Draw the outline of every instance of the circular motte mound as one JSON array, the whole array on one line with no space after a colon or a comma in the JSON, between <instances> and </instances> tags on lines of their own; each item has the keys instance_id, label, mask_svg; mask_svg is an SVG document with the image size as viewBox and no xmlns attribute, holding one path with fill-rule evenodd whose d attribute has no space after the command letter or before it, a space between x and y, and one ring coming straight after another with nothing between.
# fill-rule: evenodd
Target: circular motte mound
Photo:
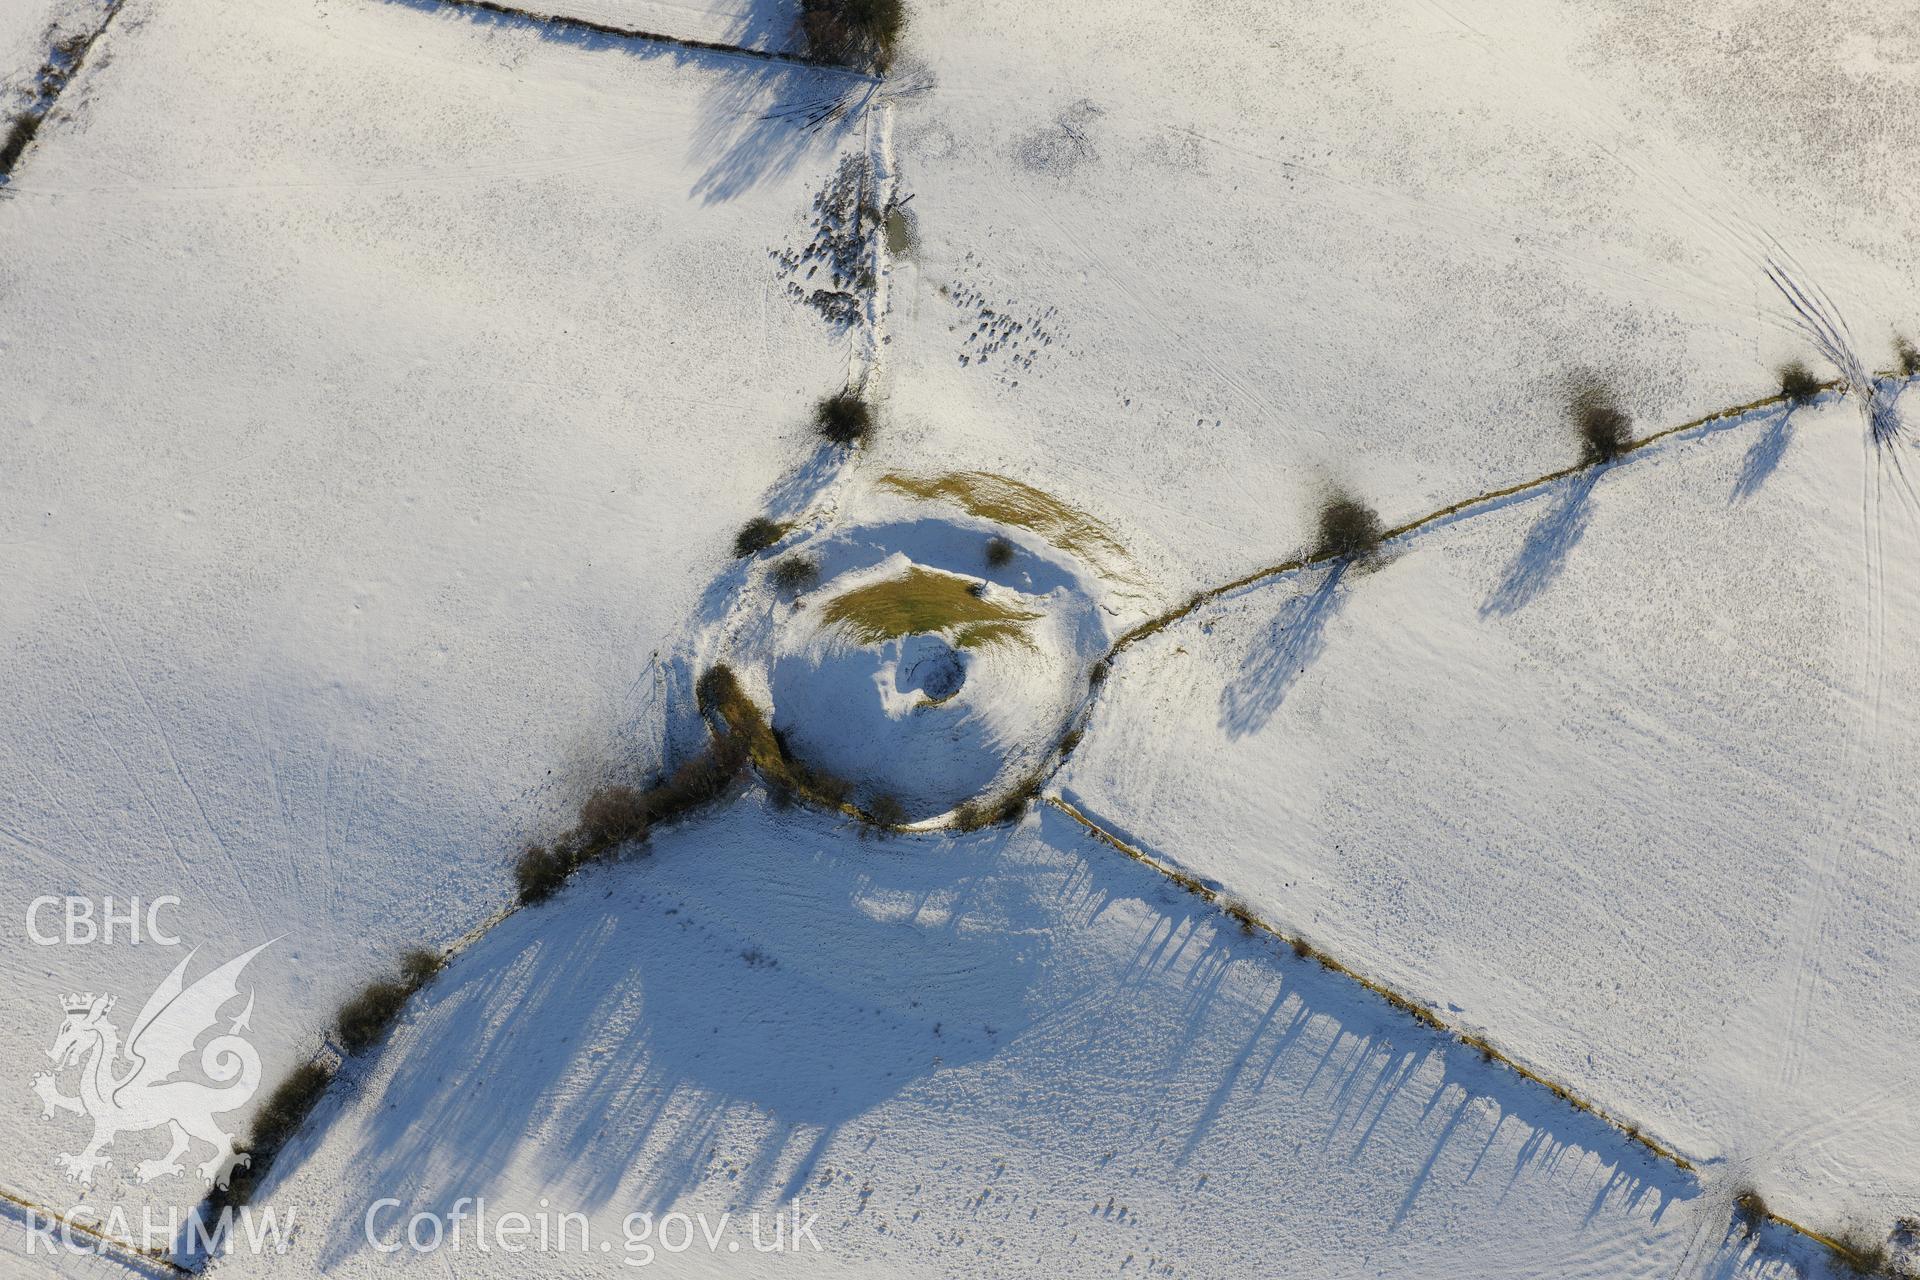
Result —
<instances>
[{"instance_id":1,"label":"circular motte mound","mask_svg":"<svg viewBox=\"0 0 1920 1280\"><path fill-rule=\"evenodd\" d=\"M854 804L916 823L939 818L966 804L987 804L1023 788L1050 760L1087 693L1089 670L1110 641L1112 567L1124 554L1104 526L1026 486L978 472L923 481L886 477L865 502L868 517L823 530L794 548L819 567L818 584L794 599L763 581L750 584L729 633L729 659L768 702L771 724L786 754L813 774L843 783Z\"/></svg>"},{"instance_id":2,"label":"circular motte mound","mask_svg":"<svg viewBox=\"0 0 1920 1280\"><path fill-rule=\"evenodd\" d=\"M1022 762L1037 759L1070 711L1083 675L1073 622L1085 605L1062 590L1038 597L962 575L911 563L898 554L876 567L836 581L818 595L827 597L783 626L769 677L774 727L791 752L811 766L847 780L867 799L887 796L900 804L911 822L937 816L987 791Z\"/></svg>"}]
</instances>

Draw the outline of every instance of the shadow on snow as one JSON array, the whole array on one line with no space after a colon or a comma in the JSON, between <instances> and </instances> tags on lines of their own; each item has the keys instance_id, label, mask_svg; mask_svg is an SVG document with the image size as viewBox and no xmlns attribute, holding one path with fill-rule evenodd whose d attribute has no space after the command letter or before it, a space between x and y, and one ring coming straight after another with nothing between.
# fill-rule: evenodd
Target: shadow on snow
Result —
<instances>
[{"instance_id":1,"label":"shadow on snow","mask_svg":"<svg viewBox=\"0 0 1920 1280\"><path fill-rule=\"evenodd\" d=\"M830 1149L884 1138L888 1125L861 1119L907 1091L934 1115L953 1107L986 1107L986 1122L1043 1082L1076 1081L1033 1124L1058 1124L1063 1142L1092 1149L1128 1142L1170 1182L1181 1167L1232 1167L1221 1142L1285 1146L1336 1181L1356 1175L1392 1186L1385 1232L1467 1184L1496 1199L1522 1178L1557 1178L1587 1213L1659 1219L1670 1202L1698 1197L1694 1181L1603 1125L1267 938L1246 936L1210 906L1087 837L1066 817L1044 808L1019 829L875 845L818 816L775 812L754 796L662 843L660 854L586 872L552 904L514 916L452 964L387 1050L393 1062L359 1102L348 1165L352 1185L405 1200L392 1222L531 1177L567 1209L665 1210L702 1184L720 1178L730 1206L773 1205L809 1187ZM365 1248L363 1203L349 1203L329 1234L327 1265ZM1241 1195L1222 1171L1216 1194Z\"/></svg>"},{"instance_id":2,"label":"shadow on snow","mask_svg":"<svg viewBox=\"0 0 1920 1280\"><path fill-rule=\"evenodd\" d=\"M696 65L714 79L688 143L690 157L711 157L689 193L707 204L724 203L763 182L782 177L802 164L819 165L850 135L876 97L877 82L858 73L596 31L591 28L442 0L387 0L421 12L486 27L530 31L546 42L676 65ZM757 42L792 21L782 16L792 7L777 0L756 0L721 43Z\"/></svg>"},{"instance_id":3,"label":"shadow on snow","mask_svg":"<svg viewBox=\"0 0 1920 1280\"><path fill-rule=\"evenodd\" d=\"M1744 501L1757 494L1781 463L1792 437L1792 410L1790 406L1775 415L1761 434L1748 449L1728 501Z\"/></svg>"},{"instance_id":4,"label":"shadow on snow","mask_svg":"<svg viewBox=\"0 0 1920 1280\"><path fill-rule=\"evenodd\" d=\"M1293 686L1324 650L1326 627L1338 609L1338 589L1349 565L1341 560L1318 572L1318 583L1291 596L1270 625L1261 644L1245 659L1240 675L1222 690L1220 724L1230 737L1237 739L1261 731L1280 707Z\"/></svg>"},{"instance_id":5,"label":"shadow on snow","mask_svg":"<svg viewBox=\"0 0 1920 1280\"><path fill-rule=\"evenodd\" d=\"M1559 483L1554 502L1531 527L1498 584L1480 608L1481 617L1508 616L1525 607L1559 576L1587 527L1590 497L1604 467L1593 466Z\"/></svg>"}]
</instances>

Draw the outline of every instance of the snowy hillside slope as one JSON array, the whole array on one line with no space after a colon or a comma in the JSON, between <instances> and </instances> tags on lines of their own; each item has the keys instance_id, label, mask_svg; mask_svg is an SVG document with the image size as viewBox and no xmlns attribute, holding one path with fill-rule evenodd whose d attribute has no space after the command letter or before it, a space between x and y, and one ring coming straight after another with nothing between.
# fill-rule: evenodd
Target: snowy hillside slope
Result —
<instances>
[{"instance_id":1,"label":"snowy hillside slope","mask_svg":"<svg viewBox=\"0 0 1920 1280\"><path fill-rule=\"evenodd\" d=\"M849 342L785 298L767 253L805 235L811 188L850 139L766 120L768 108L836 90L835 77L705 55L556 42L534 31L388 5L132 4L115 23L80 83L87 114L44 133L0 206L1 536L8 588L0 597L0 894L9 904L0 1069L19 1097L0 1112L10 1183L50 1203L77 1195L52 1160L84 1139L82 1119L43 1120L27 1088L60 1024L60 996L81 990L117 992L131 1012L180 957L168 947L35 947L24 934L24 903L41 894L184 899L166 923L211 966L265 940L254 1020L269 1080L305 1056L339 999L409 945L447 943L507 900L513 844L619 761L653 759L667 678L653 655L671 645L769 485L807 454L806 405L847 376ZM126 1138L99 1196L198 1195L132 1186L137 1139Z\"/></svg>"},{"instance_id":2,"label":"snowy hillside slope","mask_svg":"<svg viewBox=\"0 0 1920 1280\"><path fill-rule=\"evenodd\" d=\"M1539 475L1570 460L1559 427L1565 376L1581 365L1615 373L1648 430L1753 398L1803 342L1763 269L1770 252L1828 289L1875 367L1886 366L1893 328L1920 329L1919 196L1897 176L1920 166L1920 63L1912 25L1825 4L1358 3L928 3L916 6L908 56L891 80L896 166L919 243L891 272L887 375L895 426L879 444L884 461L998 470L1121 518L1175 595L1288 557L1309 535L1317 493L1331 480L1360 489L1393 524L1468 494Z\"/></svg>"},{"instance_id":3,"label":"snowy hillside slope","mask_svg":"<svg viewBox=\"0 0 1920 1280\"><path fill-rule=\"evenodd\" d=\"M1751 1182L1802 1222L1892 1221L1920 1200L1912 1029L1920 1015L1920 865L1915 846L1920 750L1920 509L1895 459L1866 444L1854 404L1823 403L1697 433L1394 542L1377 570L1307 570L1208 605L1119 659L1084 745L1058 784L1067 798L1132 841L1249 899L1259 915L1411 995L1712 1168L1718 1183Z\"/></svg>"},{"instance_id":4,"label":"snowy hillside slope","mask_svg":"<svg viewBox=\"0 0 1920 1280\"><path fill-rule=\"evenodd\" d=\"M310 1224L287 1257L231 1256L212 1276L593 1275L625 1273L627 1214L772 1211L796 1196L822 1248L782 1255L694 1249L653 1259L674 1274L1033 1275L1552 1276L1658 1276L1688 1258L1718 1275L1785 1276L1800 1248L1771 1232L1759 1250L1727 1227L1728 1208L1624 1138L1279 946L1245 937L1224 917L1044 809L1015 830L872 844L847 827L747 799L656 839L650 856L591 870L551 904L517 914L456 961L408 1016L374 1070L289 1151L271 1202ZM579 1211L592 1222L586 1251L479 1255L469 1226L462 1253L379 1253L363 1234L365 1214L381 1194L403 1201L375 1208L375 1240L391 1245L415 1212L446 1217L462 1196L486 1197L489 1214Z\"/></svg>"}]
</instances>

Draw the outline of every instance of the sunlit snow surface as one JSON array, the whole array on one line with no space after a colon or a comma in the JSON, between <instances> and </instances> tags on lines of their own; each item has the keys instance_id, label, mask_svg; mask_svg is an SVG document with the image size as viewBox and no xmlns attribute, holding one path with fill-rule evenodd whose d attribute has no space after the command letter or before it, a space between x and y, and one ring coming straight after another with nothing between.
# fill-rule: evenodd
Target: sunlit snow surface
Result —
<instances>
[{"instance_id":1,"label":"sunlit snow surface","mask_svg":"<svg viewBox=\"0 0 1920 1280\"><path fill-rule=\"evenodd\" d=\"M921 782L928 812L1012 777L1069 723L1102 643L1195 591L1299 553L1325 485L1347 483L1393 523L1570 462L1560 394L1578 366L1614 377L1643 431L1766 394L1778 360L1811 353L1766 266L1819 293L1871 367L1920 322L1914 254L1920 49L1905 14L1813 5L923 3L885 86L784 64L556 30L419 0L129 0L0 200L0 896L180 894L174 925L212 963L269 938L252 1025L271 1079L308 1057L340 998L411 943L445 944L507 903L512 852L562 826L588 786L686 732L693 659L746 654L777 721L832 736L838 679L776 690L790 608L728 544L751 514L797 520L791 547L869 550L991 582L1009 609L1063 606L1043 657L965 671L974 773L934 734L830 740L870 782ZM1850 402L1735 423L1420 534L1371 572L1291 577L1211 605L1120 658L1060 789L1097 817L1698 1159L1697 1178L1220 917L1045 808L1018 830L881 842L748 796L488 934L409 1010L389 1052L351 1073L265 1191L305 1221L291 1255L218 1263L235 1274L444 1274L449 1261L375 1252L358 1228L372 1193L431 1210L482 1193L500 1209L579 1208L614 1242L628 1212L801 1206L820 1215L818 1258L685 1254L676 1271L1530 1277L1779 1274L1815 1264L1785 1236L1729 1233L1730 1195L1747 1182L1815 1226L1885 1228L1914 1204L1914 508ZM42 1119L29 1087L74 990L142 998L178 960L172 948L37 948L14 910L6 936L0 1182L37 1201L74 1203L53 1157L85 1141L81 1118ZM879 284L884 313L836 330L795 299L815 198L852 155L878 156L912 220ZM895 510L883 476L1003 476L1103 522L1125 561L1033 538L1004 582L973 561L992 524L961 510ZM790 11L759 3L571 0L567 13L686 37L792 49ZM810 435L807 407L868 366L882 429L843 458ZM882 714L926 702L923 635L860 670ZM196 1189L131 1181L153 1135L125 1139L89 1204L178 1204ZM624 1273L620 1256L458 1258L460 1276ZM0 17L8 85L31 72L48 14L25 4Z\"/></svg>"}]
</instances>

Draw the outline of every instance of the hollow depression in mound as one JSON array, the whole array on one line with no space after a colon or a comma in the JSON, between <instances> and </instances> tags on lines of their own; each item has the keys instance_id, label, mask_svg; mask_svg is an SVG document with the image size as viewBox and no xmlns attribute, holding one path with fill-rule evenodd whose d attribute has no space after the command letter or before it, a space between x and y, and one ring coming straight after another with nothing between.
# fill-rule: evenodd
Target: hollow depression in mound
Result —
<instances>
[{"instance_id":1,"label":"hollow depression in mound","mask_svg":"<svg viewBox=\"0 0 1920 1280\"><path fill-rule=\"evenodd\" d=\"M865 803L885 795L902 804L909 821L933 817L990 791L1023 762L1036 765L1063 730L1084 685L1083 634L1088 628L1089 601L1064 587L1038 596L1004 584L920 565L897 553L869 569L835 578L781 627L768 678L775 730L797 758L853 783Z\"/></svg>"}]
</instances>

